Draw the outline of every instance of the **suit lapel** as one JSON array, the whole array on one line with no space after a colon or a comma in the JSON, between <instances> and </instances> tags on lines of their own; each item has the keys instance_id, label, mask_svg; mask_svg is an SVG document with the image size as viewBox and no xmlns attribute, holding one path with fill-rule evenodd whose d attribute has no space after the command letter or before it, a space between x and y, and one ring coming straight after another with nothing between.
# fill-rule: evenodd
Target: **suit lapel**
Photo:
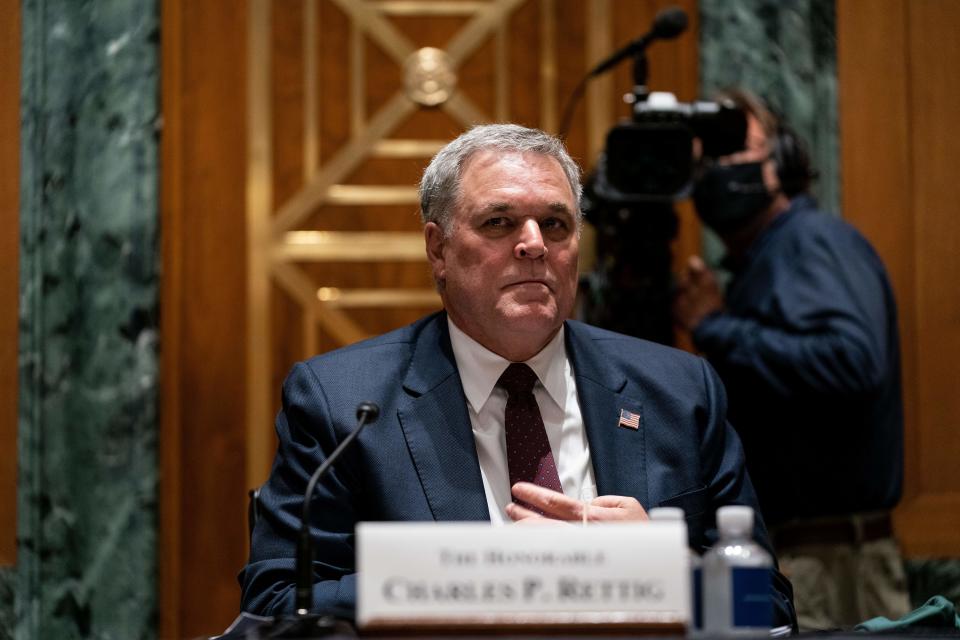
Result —
<instances>
[{"instance_id":1,"label":"suit lapel","mask_svg":"<svg viewBox=\"0 0 960 640\"><path fill-rule=\"evenodd\" d=\"M398 417L424 492L435 520L452 521L490 520L473 436L465 399L450 343L446 315L441 313L425 324L416 341L410 367L403 382L408 398L398 411Z\"/></svg>"},{"instance_id":2,"label":"suit lapel","mask_svg":"<svg viewBox=\"0 0 960 640\"><path fill-rule=\"evenodd\" d=\"M626 392L627 378L621 371L612 367L583 325L575 322L566 322L567 349L573 364L580 407L591 452L591 457L599 494L634 496L646 509L648 497L646 476L645 431L648 427L643 418L643 406L639 397L632 397L633 391ZM625 410L640 416L638 430L619 426L620 410Z\"/></svg>"}]
</instances>

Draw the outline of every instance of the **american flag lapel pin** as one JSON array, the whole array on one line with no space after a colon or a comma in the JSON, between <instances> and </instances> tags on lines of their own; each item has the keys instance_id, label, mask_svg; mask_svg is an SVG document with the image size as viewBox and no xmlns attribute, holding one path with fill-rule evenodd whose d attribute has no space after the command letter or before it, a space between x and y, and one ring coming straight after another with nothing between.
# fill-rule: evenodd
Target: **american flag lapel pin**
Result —
<instances>
[{"instance_id":1,"label":"american flag lapel pin","mask_svg":"<svg viewBox=\"0 0 960 640\"><path fill-rule=\"evenodd\" d=\"M618 426L638 430L640 417L639 414L628 411L624 409L621 409L619 419Z\"/></svg>"}]
</instances>

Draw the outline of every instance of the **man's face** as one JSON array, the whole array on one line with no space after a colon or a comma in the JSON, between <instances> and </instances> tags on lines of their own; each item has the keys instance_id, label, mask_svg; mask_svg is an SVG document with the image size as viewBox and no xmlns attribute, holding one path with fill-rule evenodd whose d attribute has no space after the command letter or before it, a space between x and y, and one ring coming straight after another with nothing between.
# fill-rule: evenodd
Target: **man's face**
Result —
<instances>
[{"instance_id":1,"label":"man's face","mask_svg":"<svg viewBox=\"0 0 960 640\"><path fill-rule=\"evenodd\" d=\"M728 247L746 234L753 235L766 224L766 220L774 211L783 207L784 203L778 199L779 183L774 162L770 158L770 143L761 123L754 115L747 114L747 131L744 150L717 159L715 164L707 163L697 177L692 196L697 213L703 223L719 234Z\"/></svg>"},{"instance_id":2,"label":"man's face","mask_svg":"<svg viewBox=\"0 0 960 640\"><path fill-rule=\"evenodd\" d=\"M428 257L446 309L455 324L480 344L511 360L525 360L538 352L552 337L573 308L577 277L578 241L576 214L578 205L560 164L552 157L535 153L480 151L463 166L460 193L446 233L432 222L425 226Z\"/></svg>"}]
</instances>

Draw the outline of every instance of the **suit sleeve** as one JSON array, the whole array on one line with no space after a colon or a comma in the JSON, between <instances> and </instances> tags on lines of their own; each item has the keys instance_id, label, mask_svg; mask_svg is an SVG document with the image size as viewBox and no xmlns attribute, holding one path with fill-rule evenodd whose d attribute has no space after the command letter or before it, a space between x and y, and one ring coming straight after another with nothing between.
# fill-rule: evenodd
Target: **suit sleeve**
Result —
<instances>
[{"instance_id":1,"label":"suit sleeve","mask_svg":"<svg viewBox=\"0 0 960 640\"><path fill-rule=\"evenodd\" d=\"M354 425L346 419L339 424L334 419L320 383L308 364L300 363L294 367L283 386L282 408L276 420L278 450L269 479L260 489L260 516L251 536L250 560L239 576L242 587L242 610L261 615L273 615L293 612L295 608L295 567L296 541L300 526L304 493L310 476ZM313 599L314 611L352 619L355 607L354 527L357 520L357 480L350 472L348 451L316 486L311 509L311 531L315 552Z\"/></svg>"},{"instance_id":2,"label":"suit sleeve","mask_svg":"<svg viewBox=\"0 0 960 640\"><path fill-rule=\"evenodd\" d=\"M768 551L774 558L774 567L771 578L771 597L774 609L774 626L790 625L794 631L798 631L792 587L788 579L779 572L771 542L762 517L754 490L746 468L743 450L738 435L726 419L726 395L722 384L714 371L705 361L701 360L707 397L707 412L701 418L704 428L700 452L705 484L711 496L710 526L705 529L704 539L691 541L697 551L702 553L718 539L715 521L716 508L727 505L744 505L752 507L755 513L754 540Z\"/></svg>"}]
</instances>

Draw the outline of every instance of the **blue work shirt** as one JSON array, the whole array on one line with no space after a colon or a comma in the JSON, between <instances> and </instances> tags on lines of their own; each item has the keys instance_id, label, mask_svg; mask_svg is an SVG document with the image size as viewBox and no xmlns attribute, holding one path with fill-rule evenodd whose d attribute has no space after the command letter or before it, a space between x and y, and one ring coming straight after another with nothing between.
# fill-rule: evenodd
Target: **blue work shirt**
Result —
<instances>
[{"instance_id":1,"label":"blue work shirt","mask_svg":"<svg viewBox=\"0 0 960 640\"><path fill-rule=\"evenodd\" d=\"M704 319L694 332L695 343L717 370L729 393L729 419L741 436L751 474L768 527L789 520L889 509L896 505L901 495L903 468L903 419L899 342L895 301L882 261L865 238L849 224L819 211L810 196L800 195L792 201L788 210L776 217L752 245L728 288L725 309Z\"/></svg>"}]
</instances>

